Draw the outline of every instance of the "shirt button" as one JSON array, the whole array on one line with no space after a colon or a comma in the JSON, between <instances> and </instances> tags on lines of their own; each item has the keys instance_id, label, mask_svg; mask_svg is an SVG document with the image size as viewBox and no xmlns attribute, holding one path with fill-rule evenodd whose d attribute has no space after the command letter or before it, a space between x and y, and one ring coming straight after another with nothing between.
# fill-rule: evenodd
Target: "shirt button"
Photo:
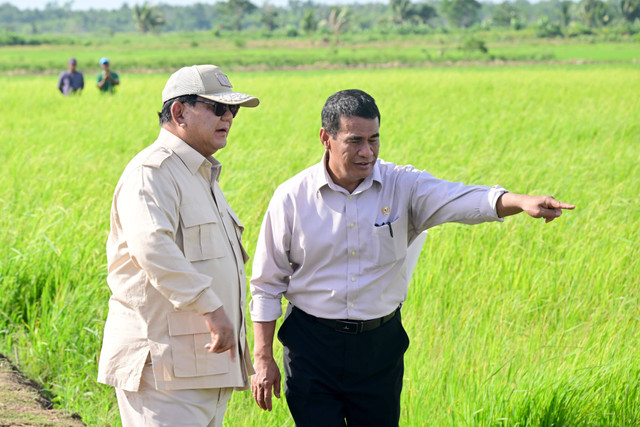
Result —
<instances>
[{"instance_id":1,"label":"shirt button","mask_svg":"<svg viewBox=\"0 0 640 427\"><path fill-rule=\"evenodd\" d=\"M351 303L350 308L353 308L354 306L354 304L352 304Z\"/></svg>"},{"instance_id":2,"label":"shirt button","mask_svg":"<svg viewBox=\"0 0 640 427\"><path fill-rule=\"evenodd\" d=\"M351 253L351 255L355 255L356 253L356 252L354 249Z\"/></svg>"},{"instance_id":3,"label":"shirt button","mask_svg":"<svg viewBox=\"0 0 640 427\"><path fill-rule=\"evenodd\" d=\"M351 281L354 282L355 282L356 278L355 280L355 277L351 277Z\"/></svg>"},{"instance_id":4,"label":"shirt button","mask_svg":"<svg viewBox=\"0 0 640 427\"><path fill-rule=\"evenodd\" d=\"M351 200L352 198L352 196L348 196L348 200Z\"/></svg>"},{"instance_id":5,"label":"shirt button","mask_svg":"<svg viewBox=\"0 0 640 427\"><path fill-rule=\"evenodd\" d=\"M356 225L353 223L351 223L350 226L352 228Z\"/></svg>"}]
</instances>

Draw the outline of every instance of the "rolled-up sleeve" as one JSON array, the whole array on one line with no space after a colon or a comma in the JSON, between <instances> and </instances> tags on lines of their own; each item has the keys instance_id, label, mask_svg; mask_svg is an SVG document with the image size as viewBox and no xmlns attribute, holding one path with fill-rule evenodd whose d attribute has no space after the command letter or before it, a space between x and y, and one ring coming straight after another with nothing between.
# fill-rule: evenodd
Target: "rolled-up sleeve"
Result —
<instances>
[{"instance_id":1,"label":"rolled-up sleeve","mask_svg":"<svg viewBox=\"0 0 640 427\"><path fill-rule=\"evenodd\" d=\"M282 315L281 300L288 287L290 277L293 273L294 269L290 262L289 255L291 240L291 214L293 207L286 208L286 199L282 199L282 193L276 191L265 214L257 244L253 265L253 273L250 283L251 298L250 307L250 314L253 322L265 322L278 319Z\"/></svg>"},{"instance_id":2,"label":"rolled-up sleeve","mask_svg":"<svg viewBox=\"0 0 640 427\"><path fill-rule=\"evenodd\" d=\"M179 195L176 185L166 173L159 169L148 167L138 167L129 174L119 190L115 207L118 213L118 219L132 260L147 276L151 284L178 309L185 309L201 314L212 311L223 305L211 286L212 278L200 273L186 258L175 240L179 224Z\"/></svg>"}]
</instances>

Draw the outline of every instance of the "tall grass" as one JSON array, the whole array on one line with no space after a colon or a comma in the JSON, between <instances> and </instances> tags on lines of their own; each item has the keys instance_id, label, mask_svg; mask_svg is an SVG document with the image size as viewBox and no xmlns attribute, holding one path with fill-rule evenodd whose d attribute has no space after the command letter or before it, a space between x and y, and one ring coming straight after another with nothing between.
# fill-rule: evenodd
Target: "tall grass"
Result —
<instances>
[{"instance_id":1,"label":"tall grass","mask_svg":"<svg viewBox=\"0 0 640 427\"><path fill-rule=\"evenodd\" d=\"M515 192L550 194L579 207L548 224L518 215L502 223L474 226L446 225L430 231L402 313L411 342L406 358L401 424L413 426L514 426L637 425L640 421L639 315L640 242L640 126L638 122L640 79L637 66L542 67L231 73L235 88L261 97L260 108L242 110L234 122L228 146L216 156L223 162L222 188L246 226L245 243L250 253L254 251L262 215L276 185L320 158L323 150L318 140L319 112L326 97L340 89L358 87L372 93L381 108L382 159L423 167L439 177L471 183L499 184ZM120 425L112 389L94 382L108 298L104 249L112 190L128 159L156 138L160 93L168 74L123 75L116 96L100 96L90 82L82 97L61 98L51 77L1 77L0 165L0 350L51 392L58 406L80 413L89 425ZM272 414L259 411L248 393L234 393L226 416L228 426L293 426L284 401L278 401Z\"/></svg>"}]
</instances>

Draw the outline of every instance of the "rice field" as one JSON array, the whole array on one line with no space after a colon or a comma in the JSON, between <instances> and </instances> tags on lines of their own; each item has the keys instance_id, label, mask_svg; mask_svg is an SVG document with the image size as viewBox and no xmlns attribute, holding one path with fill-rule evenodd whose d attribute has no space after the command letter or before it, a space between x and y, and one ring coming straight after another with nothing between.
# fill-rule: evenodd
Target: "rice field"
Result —
<instances>
[{"instance_id":1,"label":"rice field","mask_svg":"<svg viewBox=\"0 0 640 427\"><path fill-rule=\"evenodd\" d=\"M216 156L223 163L222 188L246 227L244 240L250 255L254 251L262 216L275 186L320 159L323 150L318 138L320 109L328 96L340 89L360 88L374 95L381 110L381 159L426 169L438 177L474 184L501 185L514 192L551 195L578 207L549 224L520 215L499 223L470 226L448 224L429 231L402 314L412 344L406 354L401 426L630 426L640 424L640 305L640 201L640 75L638 65L542 66L317 71L229 72L235 88L261 97L260 108L241 110L234 122L228 146ZM58 407L80 414L87 425L120 426L113 389L95 382L108 296L105 249L110 203L114 187L129 158L156 139L160 94L168 74L123 74L116 96L99 96L89 72L84 95L64 99L56 90L55 76L0 76L0 144L0 351L51 392ZM228 426L294 426L283 399L270 414L259 410L247 391L233 395L225 418Z\"/></svg>"}]
</instances>

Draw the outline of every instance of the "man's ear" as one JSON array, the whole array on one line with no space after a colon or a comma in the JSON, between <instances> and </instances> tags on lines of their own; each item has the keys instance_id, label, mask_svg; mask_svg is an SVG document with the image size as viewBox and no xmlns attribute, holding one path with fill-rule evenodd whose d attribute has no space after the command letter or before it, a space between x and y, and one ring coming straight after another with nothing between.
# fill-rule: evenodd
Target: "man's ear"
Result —
<instances>
[{"instance_id":1,"label":"man's ear","mask_svg":"<svg viewBox=\"0 0 640 427\"><path fill-rule=\"evenodd\" d=\"M184 115L185 105L179 101L174 101L171 107L171 112L172 120L176 126L182 127L186 126Z\"/></svg>"},{"instance_id":2,"label":"man's ear","mask_svg":"<svg viewBox=\"0 0 640 427\"><path fill-rule=\"evenodd\" d=\"M331 136L330 135L324 128L321 128L319 133L320 139L322 144L326 150L330 150L330 145L331 147L330 140Z\"/></svg>"}]
</instances>

